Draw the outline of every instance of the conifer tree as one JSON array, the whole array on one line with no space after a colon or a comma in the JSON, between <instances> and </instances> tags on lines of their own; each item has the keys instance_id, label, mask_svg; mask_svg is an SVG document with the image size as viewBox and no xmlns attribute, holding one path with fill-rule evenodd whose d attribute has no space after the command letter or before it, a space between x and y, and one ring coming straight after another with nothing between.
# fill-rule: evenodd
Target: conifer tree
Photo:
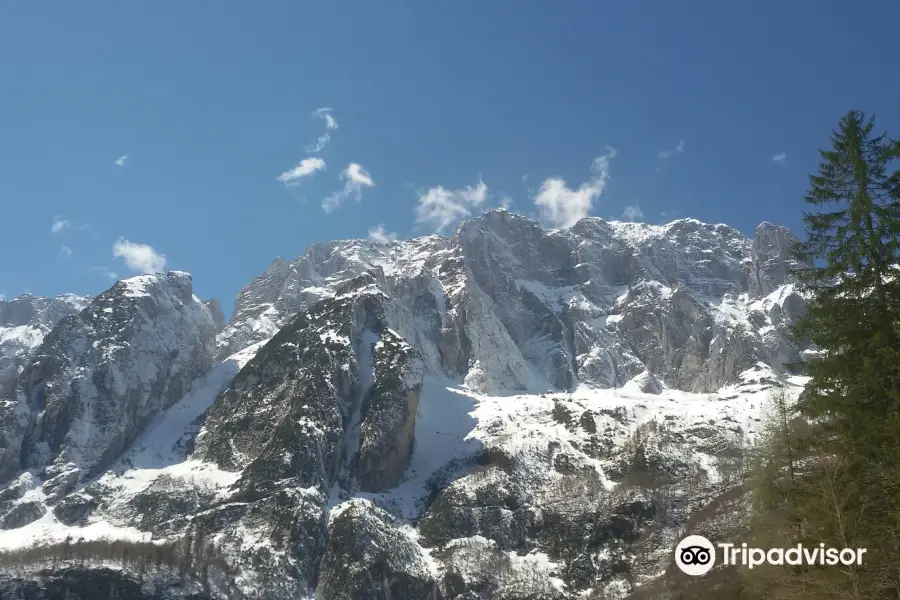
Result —
<instances>
[{"instance_id":1,"label":"conifer tree","mask_svg":"<svg viewBox=\"0 0 900 600\"><path fill-rule=\"evenodd\" d=\"M832 149L821 151L820 173L810 177L811 187L805 198L806 203L824 212L804 212L808 240L796 246L798 257L805 266L796 273L806 292L811 295L810 309L799 330L825 351L823 356L809 363L810 382L800 408L810 417L826 419L842 429L844 435L866 439L871 433L871 424L895 409L900 382L897 351L900 281L895 271L900 253L900 171L889 172L900 158L900 145L885 134L874 136L874 120L857 111L850 111L831 135Z\"/></svg>"},{"instance_id":2,"label":"conifer tree","mask_svg":"<svg viewBox=\"0 0 900 600\"><path fill-rule=\"evenodd\" d=\"M805 598L900 598L900 431L900 248L900 144L886 134L874 135L874 120L856 110L844 116L831 137L831 149L821 151L820 173L810 177L811 187L804 200L813 210L804 213L807 240L794 248L802 268L796 273L809 302L809 311L796 332L818 346L822 354L806 364L810 380L796 407L804 418L802 431L789 426L784 403L775 403L781 418L774 422L774 435L762 444L755 494L754 526L756 538L789 537L807 544L868 548L866 565L844 569L769 569L767 578L753 577L756 597L772 599Z\"/></svg>"},{"instance_id":3,"label":"conifer tree","mask_svg":"<svg viewBox=\"0 0 900 600\"><path fill-rule=\"evenodd\" d=\"M806 202L821 211L804 213L808 241L797 246L798 256L806 266L797 274L810 299L810 309L800 328L824 353L808 363L810 379L799 408L815 424L804 444L808 455L815 458L813 469L804 476L795 495L798 513L804 516L809 533L839 545L852 544L870 549L870 564L863 573L849 572L843 582L852 597L900 597L900 578L893 567L900 543L900 454L897 450L900 420L900 333L900 277L896 267L900 261L900 144L886 134L874 135L874 119L854 110L843 117L831 137L832 149L821 151L820 174L811 176Z\"/></svg>"}]
</instances>

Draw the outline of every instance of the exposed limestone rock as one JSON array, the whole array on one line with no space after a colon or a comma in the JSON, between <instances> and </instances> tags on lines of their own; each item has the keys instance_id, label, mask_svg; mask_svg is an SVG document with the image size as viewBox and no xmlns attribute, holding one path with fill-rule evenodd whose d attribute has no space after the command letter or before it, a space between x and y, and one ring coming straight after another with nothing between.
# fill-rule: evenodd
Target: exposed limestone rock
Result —
<instances>
[{"instance_id":1,"label":"exposed limestone rock","mask_svg":"<svg viewBox=\"0 0 900 600\"><path fill-rule=\"evenodd\" d=\"M633 387L644 393L660 395L663 390L662 384L648 371L645 372L635 377L626 384L626 387Z\"/></svg>"},{"instance_id":2,"label":"exposed limestone rock","mask_svg":"<svg viewBox=\"0 0 900 600\"><path fill-rule=\"evenodd\" d=\"M367 273L345 283L335 298L318 302L279 331L242 370L208 410L194 444L193 457L214 462L223 469L241 472L231 491L230 501L240 503L240 511L212 509L200 525L208 536L217 535L239 555L238 564L273 598L284 594L303 595L311 582L325 541L328 496L340 475L351 488L354 474L363 488L378 489L396 485L408 465L424 368L421 357L389 324L393 314L389 299L373 284L379 274ZM159 507L166 527L178 528L179 520L214 504L211 499L175 494L176 504L150 494L142 503ZM250 529L268 538L274 535L280 541L262 554L239 550L241 532ZM288 579L277 575L277 568L289 569L296 575ZM260 560L268 565L262 574L259 567Z\"/></svg>"},{"instance_id":3,"label":"exposed limestone rock","mask_svg":"<svg viewBox=\"0 0 900 600\"><path fill-rule=\"evenodd\" d=\"M240 293L232 322L218 338L222 355L270 335L293 316L365 272L393 301L392 327L421 353L427 371L461 378L472 387L489 394L515 390L571 389L579 383L602 388L619 387L648 368L672 389L711 392L724 383L734 383L741 366L761 361L783 364L787 349L782 343L763 339L772 318L764 310L748 332L735 332L734 313L751 314L770 292L790 281L792 234L786 229L763 222L752 241L733 228L686 219L659 226L586 218L567 230L546 231L528 219L500 209L465 222L451 238L432 236L382 245L358 240L314 245L303 256L289 263L279 260ZM717 336L729 356L716 356L710 346Z\"/></svg>"},{"instance_id":4,"label":"exposed limestone rock","mask_svg":"<svg viewBox=\"0 0 900 600\"><path fill-rule=\"evenodd\" d=\"M224 329L227 324L227 321L219 303L218 299L212 299L202 302L210 312L216 327L216 331L219 332Z\"/></svg>"},{"instance_id":5,"label":"exposed limestone rock","mask_svg":"<svg viewBox=\"0 0 900 600\"><path fill-rule=\"evenodd\" d=\"M361 432L361 439L356 474L362 490L376 492L396 486L406 470L412 450L415 421L424 373L424 366L417 352L393 331L389 329L382 332L374 350L374 381L366 395Z\"/></svg>"},{"instance_id":6,"label":"exposed limestone rock","mask_svg":"<svg viewBox=\"0 0 900 600\"><path fill-rule=\"evenodd\" d=\"M443 600L441 594L422 549L389 515L367 500L357 499L345 503L332 516L328 526L328 544L323 555L318 584L315 594L316 600L379 600L386 597L395 600Z\"/></svg>"},{"instance_id":7,"label":"exposed limestone rock","mask_svg":"<svg viewBox=\"0 0 900 600\"><path fill-rule=\"evenodd\" d=\"M36 501L26 501L17 504L3 516L0 522L0 529L17 529L37 520L45 514L46 509L43 503Z\"/></svg>"},{"instance_id":8,"label":"exposed limestone rock","mask_svg":"<svg viewBox=\"0 0 900 600\"><path fill-rule=\"evenodd\" d=\"M797 265L792 256L792 246L798 240L790 230L782 226L778 226L768 222L763 222L755 230L751 255L751 270L749 284L751 297L760 298L773 292L775 288L789 280L790 270Z\"/></svg>"},{"instance_id":9,"label":"exposed limestone rock","mask_svg":"<svg viewBox=\"0 0 900 600\"><path fill-rule=\"evenodd\" d=\"M45 481L42 486L42 490L45 495L48 504L53 504L73 490L77 484L80 471L73 462L62 465L54 465L44 470Z\"/></svg>"},{"instance_id":10,"label":"exposed limestone rock","mask_svg":"<svg viewBox=\"0 0 900 600\"><path fill-rule=\"evenodd\" d=\"M88 494L80 492L68 495L53 508L53 514L60 522L66 525L74 525L84 523L94 509L98 507L100 503L99 500Z\"/></svg>"},{"instance_id":11,"label":"exposed limestone rock","mask_svg":"<svg viewBox=\"0 0 900 600\"><path fill-rule=\"evenodd\" d=\"M69 315L76 314L85 308L90 302L89 298L68 294L52 298L39 297L26 294L9 300L0 300L0 399L4 396L26 364L30 355L57 323Z\"/></svg>"},{"instance_id":12,"label":"exposed limestone rock","mask_svg":"<svg viewBox=\"0 0 900 600\"><path fill-rule=\"evenodd\" d=\"M19 468L74 464L84 477L97 473L107 467L138 434L150 419L182 397L194 379L211 368L214 351L214 325L210 313L192 294L191 275L172 271L166 275L146 275L120 282L98 297L81 313L67 317L44 339L0 409L0 419L5 424L0 435L0 482Z\"/></svg>"}]
</instances>

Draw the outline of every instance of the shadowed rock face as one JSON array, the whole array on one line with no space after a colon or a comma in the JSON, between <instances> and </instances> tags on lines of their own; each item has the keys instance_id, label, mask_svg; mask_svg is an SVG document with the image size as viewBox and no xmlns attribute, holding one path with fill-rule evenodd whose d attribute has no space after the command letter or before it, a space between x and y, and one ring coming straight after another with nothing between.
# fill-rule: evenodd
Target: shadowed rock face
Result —
<instances>
[{"instance_id":1,"label":"shadowed rock face","mask_svg":"<svg viewBox=\"0 0 900 600\"><path fill-rule=\"evenodd\" d=\"M212 299L202 302L207 308L209 310L216 328L217 333L221 331L228 324L219 302L217 299Z\"/></svg>"},{"instance_id":2,"label":"shadowed rock face","mask_svg":"<svg viewBox=\"0 0 900 600\"><path fill-rule=\"evenodd\" d=\"M223 469L242 472L232 489L231 501L241 503L241 511L203 522L206 535L235 536L248 529L276 536L269 550L240 556L239 566L258 574L257 562L266 561L266 572L276 573L279 567L298 572L289 585L283 577L276 589L268 578L259 583L271 593L308 594L306 586L315 582L316 565L325 545L329 494L338 480L348 489L383 489L397 484L408 466L424 369L420 355L391 327L391 301L375 286L373 276L367 274L345 283L339 296L318 302L279 331L238 374L207 412L194 446L194 457L215 463ZM184 513L196 512L197 507L185 507Z\"/></svg>"},{"instance_id":3,"label":"shadowed rock face","mask_svg":"<svg viewBox=\"0 0 900 600\"><path fill-rule=\"evenodd\" d=\"M4 426L0 435L0 481L22 468L43 468L48 479L70 471L86 476L100 472L111 463L144 427L148 420L184 396L192 380L211 368L214 351L214 325L209 311L192 295L191 278L187 273L171 272L167 275L148 275L121 282L96 298L84 311L65 317L44 339L23 370L14 389L8 390L0 416Z\"/></svg>"},{"instance_id":4,"label":"shadowed rock face","mask_svg":"<svg viewBox=\"0 0 900 600\"><path fill-rule=\"evenodd\" d=\"M58 322L69 315L78 313L89 304L91 299L70 294L66 294L55 298L45 298L26 294L7 301L0 299L0 399L4 396L28 360L29 356Z\"/></svg>"},{"instance_id":5,"label":"shadowed rock face","mask_svg":"<svg viewBox=\"0 0 900 600\"><path fill-rule=\"evenodd\" d=\"M400 529L392 517L367 500L353 500L342 506L339 513L332 516L328 526L328 543L322 561L316 598L322 600L356 600L366 598L390 598L396 600L442 600L443 596L434 580L421 547Z\"/></svg>"},{"instance_id":6,"label":"shadowed rock face","mask_svg":"<svg viewBox=\"0 0 900 600\"><path fill-rule=\"evenodd\" d=\"M373 492L382 491L398 485L408 465L413 443L413 435L424 373L424 366L419 354L392 330L385 330L374 348L374 379L364 401L360 445L357 465L355 470L362 490Z\"/></svg>"}]
</instances>

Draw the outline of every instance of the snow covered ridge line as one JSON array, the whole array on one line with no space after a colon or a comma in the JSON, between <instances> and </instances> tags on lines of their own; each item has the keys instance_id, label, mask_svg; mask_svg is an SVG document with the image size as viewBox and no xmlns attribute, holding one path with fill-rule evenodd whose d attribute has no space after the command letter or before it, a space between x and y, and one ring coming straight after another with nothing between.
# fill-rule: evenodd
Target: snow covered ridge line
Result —
<instances>
[{"instance_id":1,"label":"snow covered ridge line","mask_svg":"<svg viewBox=\"0 0 900 600\"><path fill-rule=\"evenodd\" d=\"M231 323L217 336L220 357L275 332L295 314L339 294L343 286L363 275L392 300L392 328L423 354L428 373L459 380L484 393L568 389L580 383L616 388L647 369L667 386L687 390L711 392L736 381L739 373L760 361L780 367L801 357L787 335L793 323L805 310L805 299L795 290L758 304L790 282L792 233L785 228L763 222L750 240L732 228L682 218L662 227L586 218L570 229L546 231L527 218L500 210L464 222L452 237L431 236L383 245L354 240L314 245L302 256L290 262L278 260L245 287L237 298Z\"/></svg>"}]
</instances>

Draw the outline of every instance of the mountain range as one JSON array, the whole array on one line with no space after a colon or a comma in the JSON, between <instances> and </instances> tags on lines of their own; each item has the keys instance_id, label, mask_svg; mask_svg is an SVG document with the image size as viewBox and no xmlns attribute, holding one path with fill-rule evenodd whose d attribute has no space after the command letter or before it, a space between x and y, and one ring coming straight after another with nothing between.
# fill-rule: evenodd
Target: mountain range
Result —
<instances>
[{"instance_id":1,"label":"mountain range","mask_svg":"<svg viewBox=\"0 0 900 600\"><path fill-rule=\"evenodd\" d=\"M791 333L808 306L792 278L792 232L764 221L750 238L730 226L683 219L662 226L584 218L569 229L546 229L524 216L497 209L462 223L452 236L433 235L402 241L345 240L313 245L296 260L276 259L238 294L229 322L216 302L195 296L192 275L176 271L124 279L94 298L22 296L0 303L0 597L93 598L99 588L133 598L316 598L320 600L676 598L671 549L689 532L729 540L741 532L749 466L744 459L760 433L773 393L799 394L805 382L791 367L817 349ZM137 560L169 548L178 561Z\"/></svg>"}]
</instances>

